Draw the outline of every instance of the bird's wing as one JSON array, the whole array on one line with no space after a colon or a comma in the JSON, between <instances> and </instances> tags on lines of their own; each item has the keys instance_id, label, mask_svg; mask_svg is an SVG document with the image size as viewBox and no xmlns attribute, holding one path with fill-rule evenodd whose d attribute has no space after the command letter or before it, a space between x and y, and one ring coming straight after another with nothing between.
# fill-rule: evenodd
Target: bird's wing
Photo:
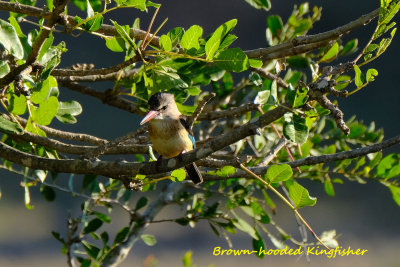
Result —
<instances>
[{"instance_id":1,"label":"bird's wing","mask_svg":"<svg viewBox=\"0 0 400 267\"><path fill-rule=\"evenodd\" d=\"M180 117L180 121L182 125L187 130L189 137L189 138L192 142L193 146L193 148L196 148L194 136L192 129L190 128L188 123L186 119L186 117L182 116Z\"/></svg>"}]
</instances>

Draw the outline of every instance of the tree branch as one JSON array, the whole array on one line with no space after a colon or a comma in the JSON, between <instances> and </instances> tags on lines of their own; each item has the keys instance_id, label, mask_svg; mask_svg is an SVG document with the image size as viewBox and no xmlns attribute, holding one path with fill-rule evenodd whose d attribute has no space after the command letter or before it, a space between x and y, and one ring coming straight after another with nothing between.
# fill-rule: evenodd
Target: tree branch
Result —
<instances>
[{"instance_id":1,"label":"tree branch","mask_svg":"<svg viewBox=\"0 0 400 267\"><path fill-rule=\"evenodd\" d=\"M245 52L249 58L260 58L265 61L266 60L284 57L287 56L294 55L294 53L302 53L310 51L322 46L326 45L329 41L335 40L357 28L366 25L375 18L379 15L379 8L365 15L363 15L359 18L347 24L332 30L326 32L313 35L305 36L299 36L288 42L271 47L252 50L246 51Z\"/></svg>"}]
</instances>

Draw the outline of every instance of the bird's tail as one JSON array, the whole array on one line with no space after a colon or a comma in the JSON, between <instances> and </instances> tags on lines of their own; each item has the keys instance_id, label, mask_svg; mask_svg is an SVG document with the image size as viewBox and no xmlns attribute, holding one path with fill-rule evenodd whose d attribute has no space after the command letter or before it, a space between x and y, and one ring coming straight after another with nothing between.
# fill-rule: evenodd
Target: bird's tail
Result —
<instances>
[{"instance_id":1,"label":"bird's tail","mask_svg":"<svg viewBox=\"0 0 400 267\"><path fill-rule=\"evenodd\" d=\"M195 163L193 163L189 165L184 166L187 172L189 177L193 182L193 183L198 184L203 182L203 178L198 168Z\"/></svg>"}]
</instances>

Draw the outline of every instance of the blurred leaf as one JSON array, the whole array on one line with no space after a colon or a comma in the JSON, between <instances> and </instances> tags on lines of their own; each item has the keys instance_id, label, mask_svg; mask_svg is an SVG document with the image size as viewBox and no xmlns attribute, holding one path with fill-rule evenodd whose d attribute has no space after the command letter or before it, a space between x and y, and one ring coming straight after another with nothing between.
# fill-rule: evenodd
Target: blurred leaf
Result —
<instances>
[{"instance_id":1,"label":"blurred leaf","mask_svg":"<svg viewBox=\"0 0 400 267\"><path fill-rule=\"evenodd\" d=\"M185 267L191 267L192 265L192 251L190 250L186 252L182 259L183 265Z\"/></svg>"},{"instance_id":2,"label":"blurred leaf","mask_svg":"<svg viewBox=\"0 0 400 267\"><path fill-rule=\"evenodd\" d=\"M157 242L156 238L152 235L147 234L143 234L142 236L141 234L141 239L143 240L146 245L150 246L154 246Z\"/></svg>"},{"instance_id":3,"label":"blurred leaf","mask_svg":"<svg viewBox=\"0 0 400 267\"><path fill-rule=\"evenodd\" d=\"M129 227L125 227L123 228L118 232L116 236L113 244L118 244L125 240L129 233Z\"/></svg>"},{"instance_id":4,"label":"blurred leaf","mask_svg":"<svg viewBox=\"0 0 400 267\"><path fill-rule=\"evenodd\" d=\"M280 182L285 181L291 178L293 174L292 168L288 165L286 164L283 164L279 165L271 165L268 169L266 175L267 178L270 183L276 183Z\"/></svg>"},{"instance_id":5,"label":"blurred leaf","mask_svg":"<svg viewBox=\"0 0 400 267\"><path fill-rule=\"evenodd\" d=\"M249 224L244 220L238 216L232 211L233 215L234 214L237 221L233 221L234 226L238 229L248 234L253 238L257 240L258 240L258 236L256 234L256 230Z\"/></svg>"},{"instance_id":6,"label":"blurred leaf","mask_svg":"<svg viewBox=\"0 0 400 267\"><path fill-rule=\"evenodd\" d=\"M267 25L268 29L270 29L273 36L278 36L281 32L283 28L283 23L281 17L277 15L270 15L272 16L268 16L267 21Z\"/></svg>"},{"instance_id":7,"label":"blurred leaf","mask_svg":"<svg viewBox=\"0 0 400 267\"><path fill-rule=\"evenodd\" d=\"M14 134L22 134L24 131L20 126L19 124L10 121L1 116L0 117L0 131L2 132Z\"/></svg>"},{"instance_id":8,"label":"blurred leaf","mask_svg":"<svg viewBox=\"0 0 400 267\"><path fill-rule=\"evenodd\" d=\"M257 9L264 9L266 11L270 10L271 6L270 0L244 0L252 6Z\"/></svg>"},{"instance_id":9,"label":"blurred leaf","mask_svg":"<svg viewBox=\"0 0 400 267\"><path fill-rule=\"evenodd\" d=\"M41 185L40 190L40 191L45 199L48 201L54 201L56 196L55 191L50 187L45 185Z\"/></svg>"},{"instance_id":10,"label":"blurred leaf","mask_svg":"<svg viewBox=\"0 0 400 267\"><path fill-rule=\"evenodd\" d=\"M82 240L81 243L88 255L93 258L96 259L100 252L100 249L94 245L84 240Z\"/></svg>"},{"instance_id":11,"label":"blurred leaf","mask_svg":"<svg viewBox=\"0 0 400 267\"><path fill-rule=\"evenodd\" d=\"M292 56L287 58L286 60L289 65L296 68L308 68L311 63L311 62L310 58L303 56L295 55L297 56Z\"/></svg>"},{"instance_id":12,"label":"blurred leaf","mask_svg":"<svg viewBox=\"0 0 400 267\"><path fill-rule=\"evenodd\" d=\"M335 196L334 188L332 183L330 179L328 178L327 177L324 181L324 187L325 191L327 194L328 195L333 197L334 196Z\"/></svg>"},{"instance_id":13,"label":"blurred leaf","mask_svg":"<svg viewBox=\"0 0 400 267\"><path fill-rule=\"evenodd\" d=\"M186 171L183 169L182 168L174 170L171 174L171 180L174 182L183 182L181 181L185 180L186 176Z\"/></svg>"},{"instance_id":14,"label":"blurred leaf","mask_svg":"<svg viewBox=\"0 0 400 267\"><path fill-rule=\"evenodd\" d=\"M176 27L176 28L171 29L167 35L171 40L172 46L173 47L177 46L176 45L181 39L184 34L184 29L180 27Z\"/></svg>"},{"instance_id":15,"label":"blurred leaf","mask_svg":"<svg viewBox=\"0 0 400 267\"><path fill-rule=\"evenodd\" d=\"M87 234L93 232L94 232L100 228L102 226L103 222L103 221L98 218L94 218L96 219L91 220L83 230L83 234Z\"/></svg>"},{"instance_id":16,"label":"blurred leaf","mask_svg":"<svg viewBox=\"0 0 400 267\"><path fill-rule=\"evenodd\" d=\"M340 53L341 56L347 56L353 54L356 50L357 52L358 44L358 39L353 39L346 43L346 44L343 48Z\"/></svg>"},{"instance_id":17,"label":"blurred leaf","mask_svg":"<svg viewBox=\"0 0 400 267\"><path fill-rule=\"evenodd\" d=\"M0 78L4 77L6 75L10 72L10 68L7 62L8 61L1 61L0 59Z\"/></svg>"},{"instance_id":18,"label":"blurred leaf","mask_svg":"<svg viewBox=\"0 0 400 267\"><path fill-rule=\"evenodd\" d=\"M137 201L136 206L134 210L136 211L146 206L148 202L148 199L145 197L143 196Z\"/></svg>"},{"instance_id":19,"label":"blurred leaf","mask_svg":"<svg viewBox=\"0 0 400 267\"><path fill-rule=\"evenodd\" d=\"M270 97L271 91L267 90L263 91L259 91L256 96L254 100L254 104L264 105L267 104Z\"/></svg>"},{"instance_id":20,"label":"blurred leaf","mask_svg":"<svg viewBox=\"0 0 400 267\"><path fill-rule=\"evenodd\" d=\"M146 9L146 0L115 0L116 3L120 6L127 6L136 8L142 11L145 11Z\"/></svg>"},{"instance_id":21,"label":"blurred leaf","mask_svg":"<svg viewBox=\"0 0 400 267\"><path fill-rule=\"evenodd\" d=\"M260 258L264 258L265 254L263 253L257 253L260 251L266 251L264 242L259 233L257 231L256 234L258 236L258 240L253 238L252 240L253 250L256 251L255 255Z\"/></svg>"},{"instance_id":22,"label":"blurred leaf","mask_svg":"<svg viewBox=\"0 0 400 267\"><path fill-rule=\"evenodd\" d=\"M311 197L309 194L308 190L302 186L292 179L287 181L286 180L285 184L289 191L289 194L290 198L293 202L296 208L300 208L306 206L314 206L317 200L315 197Z\"/></svg>"},{"instance_id":23,"label":"blurred leaf","mask_svg":"<svg viewBox=\"0 0 400 267\"><path fill-rule=\"evenodd\" d=\"M394 200L399 207L400 205L400 187L391 185L386 186L389 188L392 194Z\"/></svg>"},{"instance_id":24,"label":"blurred leaf","mask_svg":"<svg viewBox=\"0 0 400 267\"><path fill-rule=\"evenodd\" d=\"M216 175L222 177L228 177L228 176L236 173L236 168L232 166L225 166L215 171L209 171L208 173L211 175Z\"/></svg>"}]
</instances>

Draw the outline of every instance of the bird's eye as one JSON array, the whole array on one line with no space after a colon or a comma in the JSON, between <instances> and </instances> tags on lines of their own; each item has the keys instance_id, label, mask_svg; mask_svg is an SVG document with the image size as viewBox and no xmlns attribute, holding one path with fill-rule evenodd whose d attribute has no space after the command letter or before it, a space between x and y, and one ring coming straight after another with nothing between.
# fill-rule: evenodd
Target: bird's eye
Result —
<instances>
[{"instance_id":1,"label":"bird's eye","mask_svg":"<svg viewBox=\"0 0 400 267\"><path fill-rule=\"evenodd\" d=\"M167 104L165 107L164 105L161 109L161 110L165 110L167 108Z\"/></svg>"}]
</instances>

